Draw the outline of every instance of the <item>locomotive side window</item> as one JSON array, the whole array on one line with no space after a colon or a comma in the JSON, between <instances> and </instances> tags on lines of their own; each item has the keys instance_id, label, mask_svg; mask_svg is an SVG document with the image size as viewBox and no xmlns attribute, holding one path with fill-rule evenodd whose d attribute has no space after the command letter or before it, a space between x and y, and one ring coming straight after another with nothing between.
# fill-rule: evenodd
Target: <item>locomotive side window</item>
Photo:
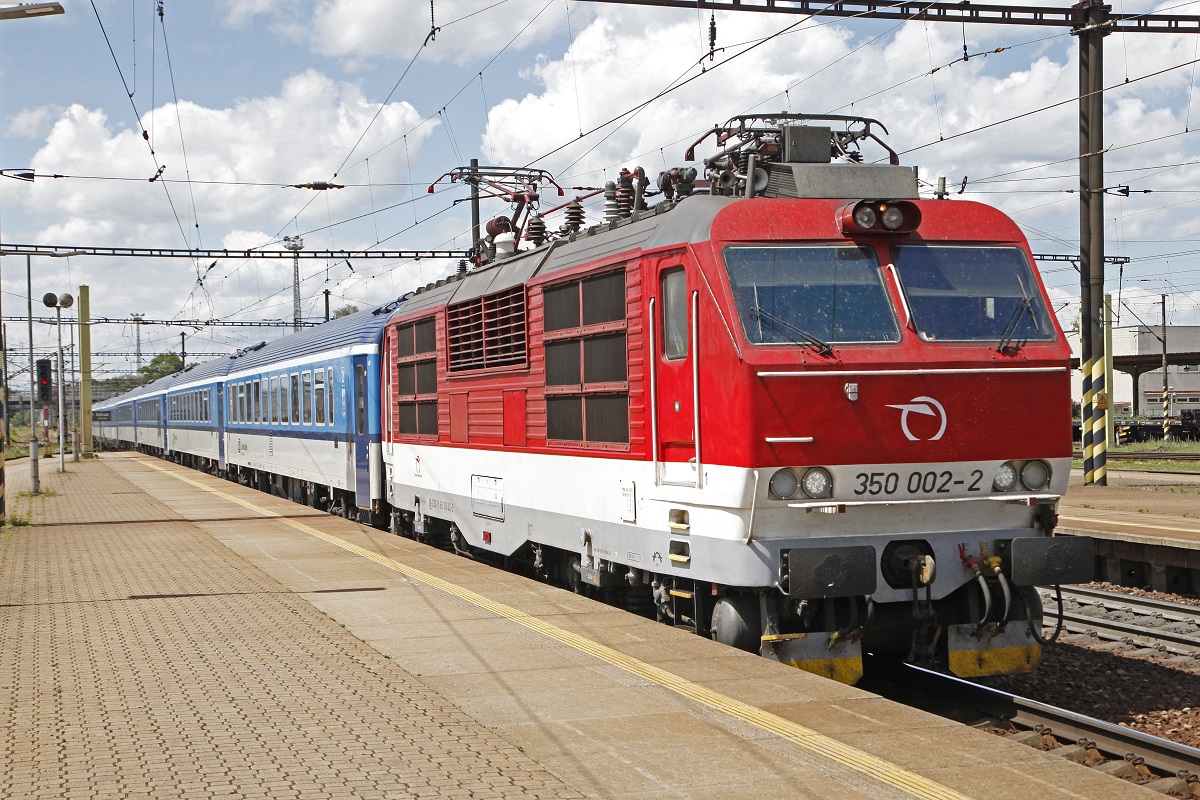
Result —
<instances>
[{"instance_id":1,"label":"locomotive side window","mask_svg":"<svg viewBox=\"0 0 1200 800\"><path fill-rule=\"evenodd\" d=\"M995 344L1004 339L1016 341L1047 341L1055 339L1055 331L1026 257L1018 247L1002 247L905 245L893 248L894 261L919 334L924 340L981 341Z\"/></svg>"},{"instance_id":2,"label":"locomotive side window","mask_svg":"<svg viewBox=\"0 0 1200 800\"><path fill-rule=\"evenodd\" d=\"M661 277L661 288L663 323L663 357L669 360L686 358L688 353L688 314L686 284L686 273L680 268L664 272Z\"/></svg>"},{"instance_id":3,"label":"locomotive side window","mask_svg":"<svg viewBox=\"0 0 1200 800\"><path fill-rule=\"evenodd\" d=\"M623 270L547 288L543 291L547 409L547 438L553 440L613 444L629 442L628 383L628 355L626 325L626 275Z\"/></svg>"},{"instance_id":4,"label":"locomotive side window","mask_svg":"<svg viewBox=\"0 0 1200 800\"><path fill-rule=\"evenodd\" d=\"M398 403L397 412L397 432L401 434L437 436L438 432L437 405L437 364L435 318L430 318L396 328L397 345L396 390Z\"/></svg>"},{"instance_id":5,"label":"locomotive side window","mask_svg":"<svg viewBox=\"0 0 1200 800\"><path fill-rule=\"evenodd\" d=\"M803 344L897 342L900 338L899 327L884 286L878 262L873 252L866 248L846 246L787 247L737 246L726 248L724 254L733 293L745 335L753 344Z\"/></svg>"}]
</instances>

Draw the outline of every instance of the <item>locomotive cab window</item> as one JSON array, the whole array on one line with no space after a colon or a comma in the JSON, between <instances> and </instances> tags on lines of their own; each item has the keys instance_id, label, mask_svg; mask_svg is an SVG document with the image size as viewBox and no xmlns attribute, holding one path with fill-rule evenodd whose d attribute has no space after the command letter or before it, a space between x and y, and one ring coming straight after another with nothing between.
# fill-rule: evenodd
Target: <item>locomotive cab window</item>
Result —
<instances>
[{"instance_id":1,"label":"locomotive cab window","mask_svg":"<svg viewBox=\"0 0 1200 800\"><path fill-rule=\"evenodd\" d=\"M547 439L602 444L626 444L629 440L627 323L626 318L626 273L622 270L546 288L543 292L547 409Z\"/></svg>"},{"instance_id":2,"label":"locomotive cab window","mask_svg":"<svg viewBox=\"0 0 1200 800\"><path fill-rule=\"evenodd\" d=\"M396 361L395 390L397 402L396 429L398 434L409 435L436 436L438 432L437 403L437 368L436 331L434 317L398 327L395 332L396 340Z\"/></svg>"},{"instance_id":3,"label":"locomotive cab window","mask_svg":"<svg viewBox=\"0 0 1200 800\"><path fill-rule=\"evenodd\" d=\"M979 341L998 345L1004 341L1049 341L1055 339L1055 331L1027 258L1021 249L1014 247L949 246L939 245L904 245L893 248L894 262L919 335L926 341Z\"/></svg>"},{"instance_id":4,"label":"locomotive cab window","mask_svg":"<svg viewBox=\"0 0 1200 800\"><path fill-rule=\"evenodd\" d=\"M726 248L724 255L732 290L746 338L753 344L813 344L814 339L822 343L875 343L900 341L900 330L884 286L878 260L870 249L852 246L734 246Z\"/></svg>"},{"instance_id":5,"label":"locomotive cab window","mask_svg":"<svg viewBox=\"0 0 1200 800\"><path fill-rule=\"evenodd\" d=\"M665 271L661 277L662 329L662 338L663 358L670 360L686 359L688 352L688 314L686 274L682 268Z\"/></svg>"}]
</instances>

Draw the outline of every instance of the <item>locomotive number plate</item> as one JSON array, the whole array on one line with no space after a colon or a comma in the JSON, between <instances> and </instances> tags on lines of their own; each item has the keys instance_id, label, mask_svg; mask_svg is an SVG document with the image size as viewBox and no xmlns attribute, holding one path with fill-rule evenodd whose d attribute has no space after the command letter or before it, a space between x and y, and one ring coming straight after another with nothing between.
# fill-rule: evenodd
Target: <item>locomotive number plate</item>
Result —
<instances>
[{"instance_id":1,"label":"locomotive number plate","mask_svg":"<svg viewBox=\"0 0 1200 800\"><path fill-rule=\"evenodd\" d=\"M915 468L887 471L862 471L854 474L850 492L857 498L886 497L911 497L962 496L984 492L991 485L984 480L984 471L978 468L964 469Z\"/></svg>"}]
</instances>

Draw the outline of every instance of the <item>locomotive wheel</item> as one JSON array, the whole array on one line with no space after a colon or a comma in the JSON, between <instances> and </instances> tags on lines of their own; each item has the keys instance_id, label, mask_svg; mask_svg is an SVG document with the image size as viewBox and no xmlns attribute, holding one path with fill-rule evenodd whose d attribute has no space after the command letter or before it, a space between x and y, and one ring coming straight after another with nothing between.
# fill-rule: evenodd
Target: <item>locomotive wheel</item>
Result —
<instances>
[{"instance_id":1,"label":"locomotive wheel","mask_svg":"<svg viewBox=\"0 0 1200 800\"><path fill-rule=\"evenodd\" d=\"M721 643L751 652L757 653L761 645L761 616L757 597L748 595L732 595L723 597L716 602L713 609L711 627L711 638Z\"/></svg>"}]
</instances>

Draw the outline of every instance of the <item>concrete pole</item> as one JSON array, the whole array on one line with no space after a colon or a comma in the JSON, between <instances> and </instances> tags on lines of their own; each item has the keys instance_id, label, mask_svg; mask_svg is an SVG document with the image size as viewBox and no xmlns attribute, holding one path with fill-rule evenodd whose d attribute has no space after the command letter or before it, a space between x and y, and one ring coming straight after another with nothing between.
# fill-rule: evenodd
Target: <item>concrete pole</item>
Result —
<instances>
[{"instance_id":1,"label":"concrete pole","mask_svg":"<svg viewBox=\"0 0 1200 800\"><path fill-rule=\"evenodd\" d=\"M1107 292L1104 296L1104 325L1105 385L1108 389L1107 407L1105 411L1105 419L1106 439L1110 446L1116 445L1115 430L1115 395L1113 375L1113 320L1112 297Z\"/></svg>"},{"instance_id":2,"label":"concrete pole","mask_svg":"<svg viewBox=\"0 0 1200 800\"><path fill-rule=\"evenodd\" d=\"M93 453L92 416L91 347L90 336L90 291L88 285L80 285L79 290L79 302L78 319L80 327L80 419L82 430L82 443L83 457L90 458Z\"/></svg>"},{"instance_id":3,"label":"concrete pole","mask_svg":"<svg viewBox=\"0 0 1200 800\"><path fill-rule=\"evenodd\" d=\"M30 465L31 495L40 495L40 485L38 467L38 457L37 418L39 409L37 395L37 383L34 353L31 270L31 257L27 254L27 290L28 312L29 356L30 395Z\"/></svg>"},{"instance_id":4,"label":"concrete pole","mask_svg":"<svg viewBox=\"0 0 1200 800\"><path fill-rule=\"evenodd\" d=\"M66 421L64 411L64 404L66 389L64 378L64 363L62 337L61 314L62 307L60 302L56 307L56 314L57 320L56 324L58 345L57 356L57 377L58 383L57 402L57 421L60 461L60 473L66 473L65 445Z\"/></svg>"},{"instance_id":5,"label":"concrete pole","mask_svg":"<svg viewBox=\"0 0 1200 800\"><path fill-rule=\"evenodd\" d=\"M1162 354L1162 401L1163 417L1162 426L1164 443L1170 440L1170 401L1168 377L1168 349L1167 340L1166 307L1167 294L1162 294L1161 299L1161 332Z\"/></svg>"},{"instance_id":6,"label":"concrete pole","mask_svg":"<svg viewBox=\"0 0 1200 800\"><path fill-rule=\"evenodd\" d=\"M72 447L72 461L76 462L80 461L80 436L78 415L79 411L79 386L76 365L75 326L69 324L71 361L70 371L72 390L72 411L69 415L71 419Z\"/></svg>"}]
</instances>

